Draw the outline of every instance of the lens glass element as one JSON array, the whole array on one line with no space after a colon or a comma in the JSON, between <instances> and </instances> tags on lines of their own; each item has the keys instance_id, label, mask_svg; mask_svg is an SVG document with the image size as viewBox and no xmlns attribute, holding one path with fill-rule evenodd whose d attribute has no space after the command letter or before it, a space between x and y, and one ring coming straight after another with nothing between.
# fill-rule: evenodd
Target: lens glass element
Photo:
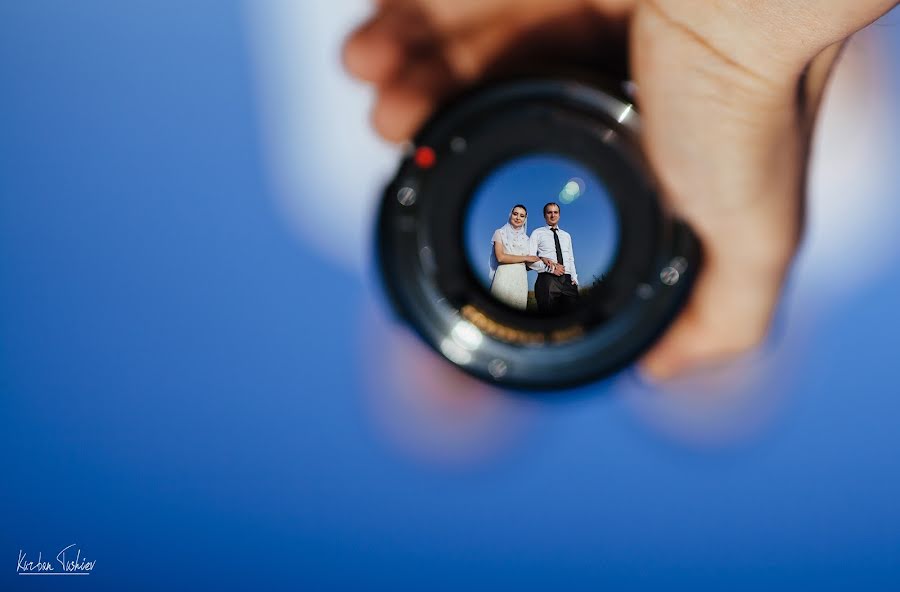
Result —
<instances>
[{"instance_id":1,"label":"lens glass element","mask_svg":"<svg viewBox=\"0 0 900 592\"><path fill-rule=\"evenodd\" d=\"M533 154L514 158L496 168L476 186L468 206L464 229L465 248L474 275L495 300L529 314L554 315L570 311L578 301L601 283L614 262L619 244L619 224L614 204L605 187L590 169L568 157L546 154ZM552 227L556 227L562 255L560 260ZM541 257L537 262L521 261L526 256ZM550 265L558 263L563 266L553 270ZM498 242L501 246L498 259Z\"/></svg>"}]
</instances>

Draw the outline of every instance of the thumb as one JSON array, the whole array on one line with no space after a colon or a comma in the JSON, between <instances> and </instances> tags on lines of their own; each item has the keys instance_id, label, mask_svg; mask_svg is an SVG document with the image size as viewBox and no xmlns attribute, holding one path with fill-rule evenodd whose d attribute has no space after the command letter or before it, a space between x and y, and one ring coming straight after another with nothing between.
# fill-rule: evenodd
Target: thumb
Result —
<instances>
[{"instance_id":1,"label":"thumb","mask_svg":"<svg viewBox=\"0 0 900 592\"><path fill-rule=\"evenodd\" d=\"M686 308L641 362L643 370L659 380L699 366L716 363L757 346L764 338L784 280L801 235L805 177L812 117L828 73L837 55L836 47L819 53L809 71L799 56L810 47L797 47L796 59L789 59L784 52L766 62L753 59L747 44L721 41L745 38L752 27L724 11L721 3L685 10L683 1L638 2L631 37L632 68L641 109L645 150L667 204L696 231L704 250L704 264Z\"/></svg>"}]
</instances>

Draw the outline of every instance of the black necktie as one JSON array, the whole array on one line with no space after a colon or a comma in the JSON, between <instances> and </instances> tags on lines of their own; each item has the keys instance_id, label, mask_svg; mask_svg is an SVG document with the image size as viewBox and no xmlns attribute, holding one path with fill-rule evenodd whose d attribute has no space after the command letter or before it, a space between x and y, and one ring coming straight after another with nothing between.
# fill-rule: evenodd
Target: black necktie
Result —
<instances>
[{"instance_id":1,"label":"black necktie","mask_svg":"<svg viewBox=\"0 0 900 592\"><path fill-rule=\"evenodd\" d=\"M554 236L555 245L556 251L557 261L559 264L563 264L563 257L561 245L558 233L558 228L552 228Z\"/></svg>"}]
</instances>

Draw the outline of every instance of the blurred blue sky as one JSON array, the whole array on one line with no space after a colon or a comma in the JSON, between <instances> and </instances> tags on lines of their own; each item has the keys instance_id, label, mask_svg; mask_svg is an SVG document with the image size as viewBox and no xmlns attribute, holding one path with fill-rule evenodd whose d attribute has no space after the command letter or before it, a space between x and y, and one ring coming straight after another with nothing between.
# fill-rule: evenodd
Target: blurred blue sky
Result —
<instances>
[{"instance_id":1,"label":"blurred blue sky","mask_svg":"<svg viewBox=\"0 0 900 592\"><path fill-rule=\"evenodd\" d=\"M436 359L387 317L372 277L329 259L330 244L314 244L297 233L272 193L245 3L193 0L166 6L144 0L71 2L0 2L0 509L0 590L317 589L896 589L900 584L900 413L896 371L900 339L900 268L892 254L863 281L845 285L854 263L836 259L827 283L810 283L802 261L785 297L770 347L748 363L753 378L731 373L661 390L631 373L549 398L530 398L477 386ZM72 542L97 564L84 578L16 577L16 553L52 556ZM882 26L882 78L870 96L900 97L900 42L890 23ZM877 123L891 132L879 155L894 163L900 155L898 117ZM322 195L310 186L299 211L314 225ZM324 135L305 138L304 167L320 161ZM886 193L895 199L900 178L895 167ZM823 305L832 290L843 297Z\"/></svg>"}]
</instances>

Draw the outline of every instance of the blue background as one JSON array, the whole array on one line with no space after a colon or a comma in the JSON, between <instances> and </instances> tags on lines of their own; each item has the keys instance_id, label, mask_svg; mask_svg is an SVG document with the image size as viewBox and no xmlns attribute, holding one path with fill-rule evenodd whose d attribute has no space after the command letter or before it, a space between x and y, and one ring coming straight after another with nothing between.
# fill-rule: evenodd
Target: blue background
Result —
<instances>
[{"instance_id":1,"label":"blue background","mask_svg":"<svg viewBox=\"0 0 900 592\"><path fill-rule=\"evenodd\" d=\"M376 349L359 350L368 340L412 352L418 346L383 329L378 297L370 278L333 268L327 272L336 289L323 294L310 280L308 254L275 210L263 177L254 100L239 6L231 2L195 0L167 8L145 0L125 2L0 2L0 570L0 589L511 589L896 589L900 584L900 400L896 373L900 338L900 269L892 266L811 329L804 350L757 394L775 408L747 437L728 436L699 443L673 436L636 411L661 396L629 374L549 400L460 387L463 411L486 404L509 435L462 460L444 461L396 443L373 420L372 403L393 393L366 368L383 363ZM48 556L74 541L97 566L86 578L17 578L13 564L19 550Z\"/></svg>"}]
</instances>

